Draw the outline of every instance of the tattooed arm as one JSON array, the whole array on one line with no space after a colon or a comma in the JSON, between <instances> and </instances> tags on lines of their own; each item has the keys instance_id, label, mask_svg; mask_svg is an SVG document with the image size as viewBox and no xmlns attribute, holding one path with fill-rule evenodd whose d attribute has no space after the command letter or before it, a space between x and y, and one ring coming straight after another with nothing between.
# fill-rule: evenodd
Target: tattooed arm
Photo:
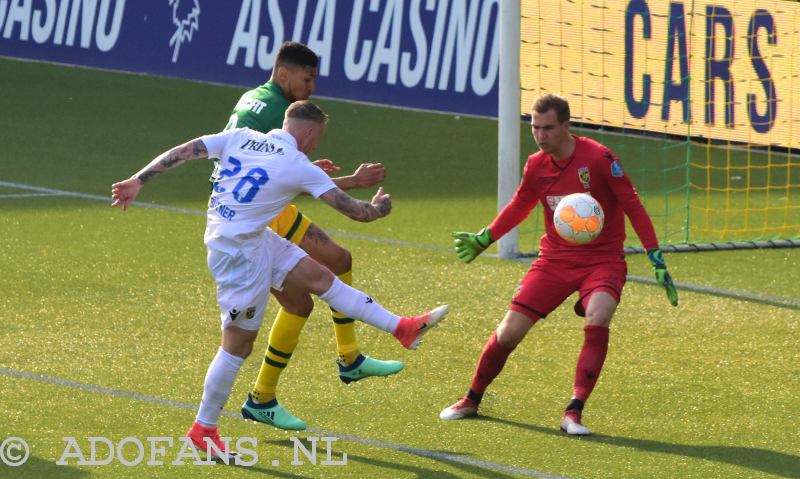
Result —
<instances>
[{"instance_id":1,"label":"tattooed arm","mask_svg":"<svg viewBox=\"0 0 800 479\"><path fill-rule=\"evenodd\" d=\"M377 192L370 203L355 199L337 187L330 190L318 197L338 211L354 220L364 222L370 222L382 217L388 215L391 210L391 198L389 194L384 193L383 188L379 188Z\"/></svg>"},{"instance_id":2,"label":"tattooed arm","mask_svg":"<svg viewBox=\"0 0 800 479\"><path fill-rule=\"evenodd\" d=\"M141 170L128 179L112 185L112 206L122 205L124 210L135 199L143 185L157 175L190 160L208 158L208 152L203 142L199 139L195 139L161 154Z\"/></svg>"},{"instance_id":3,"label":"tattooed arm","mask_svg":"<svg viewBox=\"0 0 800 479\"><path fill-rule=\"evenodd\" d=\"M346 176L335 177L331 179L337 187L344 191L356 188L368 188L384 180L386 176L386 170L383 164L379 163L366 163L360 165L353 174ZM316 166L322 169L326 174L331 175L341 170L340 167L328 159L322 159L311 162Z\"/></svg>"},{"instance_id":4,"label":"tattooed arm","mask_svg":"<svg viewBox=\"0 0 800 479\"><path fill-rule=\"evenodd\" d=\"M357 188L368 188L380 182L384 181L386 175L386 171L384 165L380 163L367 163L360 165L352 175L332 178L337 187L345 191Z\"/></svg>"}]
</instances>

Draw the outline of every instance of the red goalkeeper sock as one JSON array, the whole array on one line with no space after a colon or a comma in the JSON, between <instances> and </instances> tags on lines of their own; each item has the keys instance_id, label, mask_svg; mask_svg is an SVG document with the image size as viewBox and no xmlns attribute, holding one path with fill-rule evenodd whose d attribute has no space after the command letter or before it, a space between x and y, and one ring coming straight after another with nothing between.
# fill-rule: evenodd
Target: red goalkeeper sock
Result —
<instances>
[{"instance_id":1,"label":"red goalkeeper sock","mask_svg":"<svg viewBox=\"0 0 800 479\"><path fill-rule=\"evenodd\" d=\"M470 388L470 392L474 395L482 395L491 382L496 378L503 368L506 361L514 348L509 348L502 346L497 340L496 331L488 341L483 350L475 370Z\"/></svg>"},{"instance_id":2,"label":"red goalkeeper sock","mask_svg":"<svg viewBox=\"0 0 800 479\"><path fill-rule=\"evenodd\" d=\"M585 402L591 393L595 386L604 363L607 354L609 339L609 329L606 327L593 325L589 325L584 327L585 337L582 349L578 359L576 370L573 392L573 399Z\"/></svg>"}]
</instances>

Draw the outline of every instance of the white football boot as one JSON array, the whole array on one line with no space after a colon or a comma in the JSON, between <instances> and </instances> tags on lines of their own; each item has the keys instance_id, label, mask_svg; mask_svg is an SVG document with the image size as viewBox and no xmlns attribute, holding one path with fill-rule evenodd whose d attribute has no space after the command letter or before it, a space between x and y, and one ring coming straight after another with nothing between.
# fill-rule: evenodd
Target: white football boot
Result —
<instances>
[{"instance_id":1,"label":"white football boot","mask_svg":"<svg viewBox=\"0 0 800 479\"><path fill-rule=\"evenodd\" d=\"M561 430L565 432L569 435L576 435L580 436L589 435L592 433L589 429L582 425L581 420L581 411L572 409L565 412L561 420L560 425Z\"/></svg>"},{"instance_id":2,"label":"white football boot","mask_svg":"<svg viewBox=\"0 0 800 479\"><path fill-rule=\"evenodd\" d=\"M467 417L474 416L477 414L478 404L466 397L465 397L454 404L442 410L439 415L440 419L447 420L452 420L461 419Z\"/></svg>"}]
</instances>

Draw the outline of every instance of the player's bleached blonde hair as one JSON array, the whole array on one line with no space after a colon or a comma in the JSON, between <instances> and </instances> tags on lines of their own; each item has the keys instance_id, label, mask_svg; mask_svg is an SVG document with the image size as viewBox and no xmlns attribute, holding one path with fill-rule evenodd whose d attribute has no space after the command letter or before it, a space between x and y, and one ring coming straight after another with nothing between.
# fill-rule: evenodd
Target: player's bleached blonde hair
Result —
<instances>
[{"instance_id":1,"label":"player's bleached blonde hair","mask_svg":"<svg viewBox=\"0 0 800 479\"><path fill-rule=\"evenodd\" d=\"M286 120L291 119L307 121L311 121L320 124L326 124L328 120L328 115L316 105L312 102L308 100L300 100L292 103L287 109L285 115Z\"/></svg>"},{"instance_id":2,"label":"player's bleached blonde hair","mask_svg":"<svg viewBox=\"0 0 800 479\"><path fill-rule=\"evenodd\" d=\"M551 110L555 110L558 121L562 123L569 121L571 117L569 103L565 98L559 95L551 94L545 94L536 100L533 105L533 109L536 113L543 114Z\"/></svg>"}]
</instances>

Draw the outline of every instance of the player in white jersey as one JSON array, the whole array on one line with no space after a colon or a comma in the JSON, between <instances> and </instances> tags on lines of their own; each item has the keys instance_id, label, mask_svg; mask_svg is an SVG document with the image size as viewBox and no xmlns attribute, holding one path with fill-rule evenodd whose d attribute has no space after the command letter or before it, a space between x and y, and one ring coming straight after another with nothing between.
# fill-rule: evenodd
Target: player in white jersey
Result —
<instances>
[{"instance_id":1,"label":"player in white jersey","mask_svg":"<svg viewBox=\"0 0 800 479\"><path fill-rule=\"evenodd\" d=\"M420 316L400 317L384 309L369 296L348 286L295 245L265 227L298 194L307 193L327 203L337 210L355 220L369 222L387 215L391 209L391 197L380 188L370 203L354 199L339 189L321 169L311 164L306 155L315 149L325 129L328 116L310 101L294 102L287 110L282 129L265 134L244 128L198 138L163 153L130 178L112 185L113 206L128 207L137 196L143 184L156 175L190 160L212 157L220 158L223 170L213 189L208 211L205 238L208 254L208 266L216 282L222 325L222 344L207 371L202 399L195 422L187 434L195 446L228 462L234 454L220 439L218 425L220 413L231 392L235 378L245 358L250 354L260 326L271 288L279 290L286 288L316 295L336 310L393 334L405 348L415 349L423 335L447 314L447 306L441 306ZM249 409L262 421L280 414L289 414L277 400Z\"/></svg>"},{"instance_id":2,"label":"player in white jersey","mask_svg":"<svg viewBox=\"0 0 800 479\"><path fill-rule=\"evenodd\" d=\"M248 128L238 128L200 137L210 156L220 158L220 172L213 185L207 215L206 244L216 249L228 250L231 240L237 249L243 241L253 239L298 195L305 192L316 198L337 187L329 176L320 168L311 163L306 155L298 150L297 140L288 132L281 129L272 130L266 135ZM388 194L384 201L390 205Z\"/></svg>"}]
</instances>

